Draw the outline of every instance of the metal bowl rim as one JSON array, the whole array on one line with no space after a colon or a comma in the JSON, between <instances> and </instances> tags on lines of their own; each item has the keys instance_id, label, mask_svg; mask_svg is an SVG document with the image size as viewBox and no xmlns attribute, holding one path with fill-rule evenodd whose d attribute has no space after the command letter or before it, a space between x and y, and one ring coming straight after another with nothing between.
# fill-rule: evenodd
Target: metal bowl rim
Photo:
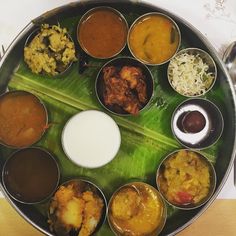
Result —
<instances>
[{"instance_id":1,"label":"metal bowl rim","mask_svg":"<svg viewBox=\"0 0 236 236\"><path fill-rule=\"evenodd\" d=\"M169 62L176 54L179 50L181 43L182 38L181 36L181 32L178 25L171 17L164 13L158 12L149 12L140 16L136 19L134 21L130 27L127 36L127 44L130 52L135 59L140 61L144 64L150 66L157 66L165 64ZM166 18L171 21L171 22L175 27L178 33L179 39L178 45L175 51L172 56L168 59L160 63L150 63L143 60L137 57L133 51L132 50L130 44L130 40L129 40L132 29L139 21L146 17L150 16L151 15L157 15L162 16L165 18Z\"/></svg>"},{"instance_id":2,"label":"metal bowl rim","mask_svg":"<svg viewBox=\"0 0 236 236\"><path fill-rule=\"evenodd\" d=\"M67 65L65 70L60 73L59 73L55 75L51 75L50 73L44 72L42 74L40 73L36 74L43 77L45 76L49 76L55 78L60 78L60 77L65 75L69 71L72 66L74 62L75 61L69 61L71 62ZM42 27L38 26L30 33L29 34L25 41L24 46L24 48L28 46L33 39L41 32L41 28ZM66 34L71 42L74 44L74 48L75 47L75 43L72 37L69 33L70 32L66 32ZM28 65L24 59L24 62L27 67L31 72L31 73L35 74L37 73L32 72ZM32 39L30 38L35 34L36 34ZM50 24L49 27L50 27L54 26ZM75 55L76 53L76 47L75 49ZM23 55L24 57L24 52ZM65 28L64 26L63 28Z\"/></svg>"},{"instance_id":3,"label":"metal bowl rim","mask_svg":"<svg viewBox=\"0 0 236 236\"><path fill-rule=\"evenodd\" d=\"M51 198L51 197L55 192L58 187L60 180L60 173L61 173L58 162L54 156L46 149L41 147L35 146L31 146L33 147L22 148L24 149L19 149L13 152L8 158L5 162L2 169L2 180L3 186L7 193L15 200L20 203L22 203L27 205L31 205L38 204L45 202ZM12 194L11 194L6 185L4 179L5 174L4 173L5 168L8 162L9 161L17 154L20 152L30 150L28 149L38 150L43 152L49 156L53 161L54 162L57 169L57 179L56 184L52 192L41 200L32 202L28 202L26 201L20 200L15 196Z\"/></svg>"},{"instance_id":4,"label":"metal bowl rim","mask_svg":"<svg viewBox=\"0 0 236 236\"><path fill-rule=\"evenodd\" d=\"M171 121L171 130L173 135L178 142L186 148L188 149L197 150L203 150L211 147L218 142L221 137L224 130L224 119L221 111L217 105L213 102L206 98L203 98L197 97L195 98L189 98L180 103L175 109L172 114ZM189 146L185 143L180 140L175 134L173 126L173 122L174 116L179 108L183 105L188 102L192 101L195 100L203 101L209 104L213 107L215 108L215 109L218 113L221 119L221 123L222 127L220 133L216 139L215 140L215 141L204 147L197 147Z\"/></svg>"},{"instance_id":5,"label":"metal bowl rim","mask_svg":"<svg viewBox=\"0 0 236 236\"><path fill-rule=\"evenodd\" d=\"M114 61L119 60L131 60L138 64L140 64L143 66L150 76L150 81L152 81L152 85L151 83L152 88L151 95L148 101L139 111L139 113L146 109L150 104L154 96L154 79L152 74L149 68L144 64L140 61L135 58L127 56L124 56L120 57L114 58L104 64L100 69L97 74L95 81L95 90L96 96L99 102L102 106L104 108L111 113L118 116L124 117L133 116L132 114L128 113L121 114L113 111L108 108L101 100L98 94L98 89L97 85L99 82L99 78L102 71L106 66L113 63Z\"/></svg>"},{"instance_id":6,"label":"metal bowl rim","mask_svg":"<svg viewBox=\"0 0 236 236\"><path fill-rule=\"evenodd\" d=\"M107 218L108 206L107 200L105 195L101 188L96 184L90 180L87 179L83 177L82 178L78 177L74 178L72 178L63 182L60 184L58 186L54 193L58 191L61 186L68 186L66 185L75 182L83 182L94 187L99 193L101 196L104 204L104 208L103 211L104 215L103 219L101 218L99 222L101 224L97 230L99 231L99 230L105 222ZM52 199L52 197L50 201L51 203ZM48 212L48 216L50 215Z\"/></svg>"},{"instance_id":7,"label":"metal bowl rim","mask_svg":"<svg viewBox=\"0 0 236 236\"><path fill-rule=\"evenodd\" d=\"M158 167L156 173L156 182L157 188L165 201L171 206L181 210L185 210L187 211L199 208L207 203L212 197L216 189L217 178L215 169L213 165L203 154L196 150L192 149L182 148L183 149L178 149L168 154L163 158ZM181 151L183 151L192 152L198 154L199 157L205 161L210 168L210 173L212 173L212 177L213 181L211 184L209 193L201 203L191 207L181 207L180 205L176 205L167 200L167 199L160 189L160 187L158 183L158 179L160 172L160 170L164 162L170 158L175 154L176 154Z\"/></svg>"},{"instance_id":8,"label":"metal bowl rim","mask_svg":"<svg viewBox=\"0 0 236 236\"><path fill-rule=\"evenodd\" d=\"M128 35L129 27L126 19L122 13L118 10L112 7L103 5L105 6L100 6L94 7L84 13L81 17L77 25L76 30L76 35L77 41L84 52L93 58L98 59L104 60L113 58L123 51L124 48L126 47L127 41L125 40L123 47L117 52L114 54L108 57L97 57L90 53L83 45L79 37L80 27L84 20L86 20L89 15L94 12L104 9L114 12L115 14L121 18L125 26L126 30L126 35Z\"/></svg>"},{"instance_id":9,"label":"metal bowl rim","mask_svg":"<svg viewBox=\"0 0 236 236\"><path fill-rule=\"evenodd\" d=\"M12 93L25 93L30 95L34 97L38 100L39 104L42 105L43 108L45 112L45 116L46 120L45 125L46 127L48 124L48 112L46 106L40 98L36 95L28 91L24 90L10 90L12 91L7 91L0 95L0 100L5 96ZM41 140L44 134L46 133L47 129L45 128L38 139L32 143L28 145L20 147L15 146L6 144L2 141L0 141L0 144L8 148L17 149L23 149L28 148L35 144L40 140Z\"/></svg>"},{"instance_id":10,"label":"metal bowl rim","mask_svg":"<svg viewBox=\"0 0 236 236\"><path fill-rule=\"evenodd\" d=\"M203 96L210 91L213 87L217 79L217 69L215 61L211 55L207 52L204 50L200 48L194 47L190 47L182 49L175 54L171 59L167 69L167 75L168 81L173 90L182 96L189 98L195 98ZM214 68L214 79L211 85L204 93L195 95L185 95L177 91L176 88L174 88L171 82L169 74L169 69L172 58L173 59L179 55L183 53L188 52L188 51L192 51L197 52L197 51L201 52L201 53L206 55L212 62L212 64ZM201 58L201 55L200 56Z\"/></svg>"},{"instance_id":11,"label":"metal bowl rim","mask_svg":"<svg viewBox=\"0 0 236 236\"><path fill-rule=\"evenodd\" d=\"M157 228L153 233L157 231L158 231L158 234L162 231L166 223L167 219L167 211L166 202L159 190L157 189L151 185L147 183L140 181L134 181L122 185L115 190L112 194L112 195L109 200L107 208L107 219L109 226L113 233L117 236L119 236L119 235L115 230L109 216L110 208L111 203L115 195L122 189L126 187L128 187L134 184L139 184L147 186L147 187L152 189L158 197L159 201L160 201L163 208L163 213L162 217L163 221L161 227L159 228L158 226Z\"/></svg>"}]
</instances>

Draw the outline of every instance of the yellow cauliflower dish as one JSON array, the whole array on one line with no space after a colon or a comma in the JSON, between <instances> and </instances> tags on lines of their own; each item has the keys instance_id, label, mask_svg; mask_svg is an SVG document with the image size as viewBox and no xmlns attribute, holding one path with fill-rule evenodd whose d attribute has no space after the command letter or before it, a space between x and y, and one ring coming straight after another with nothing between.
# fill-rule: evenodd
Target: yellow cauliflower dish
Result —
<instances>
[{"instance_id":1,"label":"yellow cauliflower dish","mask_svg":"<svg viewBox=\"0 0 236 236\"><path fill-rule=\"evenodd\" d=\"M87 186L80 182L73 181L67 185L61 186L55 194L51 202L49 210L49 220L50 230L58 235L66 236L71 234L71 232L76 232L76 235L81 236L88 236L92 234L96 229L101 219L104 205L103 199L94 190L87 188Z\"/></svg>"},{"instance_id":2,"label":"yellow cauliflower dish","mask_svg":"<svg viewBox=\"0 0 236 236\"><path fill-rule=\"evenodd\" d=\"M49 26L48 24L43 24L41 27L40 32L25 46L24 51L24 60L33 73L40 74L46 74L54 76L63 72L69 67L72 62L76 60L75 51L75 47L74 43L69 36L67 32L66 28L61 28L60 26L56 25Z\"/></svg>"}]
</instances>

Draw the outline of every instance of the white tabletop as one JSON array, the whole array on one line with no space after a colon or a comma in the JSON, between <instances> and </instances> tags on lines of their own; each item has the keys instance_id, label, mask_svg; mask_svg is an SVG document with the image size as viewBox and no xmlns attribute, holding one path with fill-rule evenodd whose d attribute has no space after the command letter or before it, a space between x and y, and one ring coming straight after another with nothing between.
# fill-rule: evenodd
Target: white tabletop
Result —
<instances>
[{"instance_id":1,"label":"white tabletop","mask_svg":"<svg viewBox=\"0 0 236 236\"><path fill-rule=\"evenodd\" d=\"M189 22L205 35L218 52L221 56L227 47L232 41L236 41L236 0L199 0L195 1L187 0L147 0L144 1L168 10L183 18ZM3 45L6 49L11 42L24 27L26 25L33 19L45 12L59 6L72 2L74 0L6 0L0 0L1 7L0 8L0 46ZM236 189L233 184L233 171L231 171L229 178L218 197L219 198L229 199L236 198Z\"/></svg>"}]
</instances>

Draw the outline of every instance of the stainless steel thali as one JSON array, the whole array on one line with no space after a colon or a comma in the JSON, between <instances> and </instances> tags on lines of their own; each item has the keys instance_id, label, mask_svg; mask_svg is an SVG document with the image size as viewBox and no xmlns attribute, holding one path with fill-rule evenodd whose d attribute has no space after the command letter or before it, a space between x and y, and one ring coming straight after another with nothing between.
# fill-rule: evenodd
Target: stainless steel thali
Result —
<instances>
[{"instance_id":1,"label":"stainless steel thali","mask_svg":"<svg viewBox=\"0 0 236 236\"><path fill-rule=\"evenodd\" d=\"M216 83L211 93L206 97L217 104L222 111L225 123L223 134L216 149L215 153L217 154L214 160L214 165L217 177L217 184L215 193L205 205L197 209L189 211L176 211L168 207L170 213L161 235L174 235L189 225L207 209L217 196L226 181L233 164L235 153L236 144L235 140L236 108L235 104L236 100L234 88L227 71L217 53L204 36L196 29L182 18L180 18L167 11L152 5L131 1L107 1L80 1L63 6L48 12L35 19L24 28L10 45L0 63L0 92L4 93L18 69L21 63L25 41L29 34L41 23L62 22L71 29L72 36L76 39L75 34L76 25L80 17L88 10L96 6L108 6L113 7L121 12L127 19L129 27L134 19L143 14L150 12L161 12L171 17L176 22L180 29L183 40L182 47L198 47L208 52L213 58L217 66L218 74ZM6 197L19 214L35 227L47 235L52 235L49 230L46 218L40 207L21 204L10 198L4 189L1 180L0 185ZM12 151L5 148L1 147L0 169L2 169L4 162ZM158 86L162 87L167 94L176 96L166 82L161 81ZM67 179L73 175L65 169L63 169L64 161L60 162L63 157L59 157L59 162L64 172L62 178ZM108 197L114 189L108 189L106 192L106 185L101 177L101 184L104 189ZM122 175L120 180L115 182L114 186L118 187L122 181L127 181L128 177L124 180ZM108 229L97 235L112 235L112 232ZM143 179L153 185L153 177L148 176ZM176 102L167 107L172 112L178 104ZM166 65L158 67L164 77ZM52 151L61 148L56 145L51 145ZM126 47L124 54L130 55ZM100 66L107 61L98 62ZM170 126L167 132L170 135ZM35 92L41 96L40 91ZM59 108L63 110L64 104ZM91 76L96 76L94 71ZM78 66L76 63L74 72ZM178 100L183 101L182 96ZM153 107L157 103L152 103ZM77 171L73 176L77 176ZM32 89L25 86L28 90ZM167 124L162 125L166 128ZM135 177L140 178L140 176L132 176ZM14 77L16 84L18 83ZM42 146L42 143L37 144Z\"/></svg>"}]
</instances>

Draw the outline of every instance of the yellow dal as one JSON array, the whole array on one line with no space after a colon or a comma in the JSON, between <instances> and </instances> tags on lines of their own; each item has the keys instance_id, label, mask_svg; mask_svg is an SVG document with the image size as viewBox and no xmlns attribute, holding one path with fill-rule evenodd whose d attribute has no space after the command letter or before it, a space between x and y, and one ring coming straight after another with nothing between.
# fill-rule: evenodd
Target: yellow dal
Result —
<instances>
[{"instance_id":1,"label":"yellow dal","mask_svg":"<svg viewBox=\"0 0 236 236\"><path fill-rule=\"evenodd\" d=\"M161 64L170 59L174 55L178 48L179 44L179 39L180 41L179 35L175 26L171 20L161 15L152 15L143 18L134 25L131 29L129 37L129 42L130 48L132 52L137 58L145 63L150 64Z\"/></svg>"}]
</instances>

